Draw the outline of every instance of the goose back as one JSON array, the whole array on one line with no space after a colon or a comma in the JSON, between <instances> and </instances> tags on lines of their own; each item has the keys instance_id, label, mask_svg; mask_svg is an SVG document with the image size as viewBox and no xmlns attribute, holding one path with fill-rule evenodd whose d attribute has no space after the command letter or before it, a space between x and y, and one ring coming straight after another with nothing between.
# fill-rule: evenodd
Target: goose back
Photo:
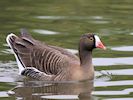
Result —
<instances>
[{"instance_id":1,"label":"goose back","mask_svg":"<svg viewBox=\"0 0 133 100\"><path fill-rule=\"evenodd\" d=\"M11 37L11 44L13 48L13 50L18 56L23 63L24 67L33 67L47 74L48 75L56 75L60 73L64 74L65 73L70 69L72 69L68 67L71 67L71 63L76 62L80 63L79 62L79 60L77 56L72 54L66 50L62 48L54 46L48 45L32 38L32 37L28 35L23 34L19 37L15 36ZM59 76L57 78L61 76L59 74ZM62 72L63 71L65 72Z\"/></svg>"}]
</instances>

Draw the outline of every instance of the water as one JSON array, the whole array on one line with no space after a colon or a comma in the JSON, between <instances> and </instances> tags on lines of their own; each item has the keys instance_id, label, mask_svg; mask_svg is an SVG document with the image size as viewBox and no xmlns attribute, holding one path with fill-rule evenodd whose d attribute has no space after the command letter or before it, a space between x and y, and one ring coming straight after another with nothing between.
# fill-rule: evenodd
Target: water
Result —
<instances>
[{"instance_id":1,"label":"water","mask_svg":"<svg viewBox=\"0 0 133 100\"><path fill-rule=\"evenodd\" d=\"M61 0L40 0L36 1L30 0L24 0L20 1L12 0L1 0L0 3L0 100L53 100L53 99L57 100L61 99L62 100L133 100L133 41L133 24L132 22L133 18L133 0L69 0L65 1ZM16 62L14 57L11 51L8 47L5 40L7 34L12 32L18 35L20 28L27 28L33 37L49 44L64 47L77 55L78 43L80 36L84 33L91 32L95 33L100 36L102 40L107 47L106 51L98 49L94 50L93 55L93 62L95 66L95 77L94 81L68 82L45 82L30 80L22 76L18 75L18 70Z\"/></svg>"}]
</instances>

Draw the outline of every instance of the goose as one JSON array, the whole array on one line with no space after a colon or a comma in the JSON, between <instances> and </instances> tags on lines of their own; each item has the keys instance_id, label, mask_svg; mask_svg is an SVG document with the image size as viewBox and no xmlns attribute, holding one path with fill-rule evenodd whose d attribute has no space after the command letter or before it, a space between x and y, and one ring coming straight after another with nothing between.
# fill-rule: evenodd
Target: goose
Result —
<instances>
[{"instance_id":1,"label":"goose","mask_svg":"<svg viewBox=\"0 0 133 100\"><path fill-rule=\"evenodd\" d=\"M19 70L19 74L25 76L38 80L43 81L69 81L74 80L76 81L90 79L90 80L94 78L94 67L92 61L92 52L94 48L97 48L106 49L106 48L98 36L92 33L83 34L80 39L79 42L79 57L73 54L67 50L63 48L57 46L49 45L45 43L35 39L28 33L26 29L21 29L21 35L19 36L14 35L16 34L11 33L8 35L6 39L7 43L11 49L12 50L17 62Z\"/></svg>"}]
</instances>

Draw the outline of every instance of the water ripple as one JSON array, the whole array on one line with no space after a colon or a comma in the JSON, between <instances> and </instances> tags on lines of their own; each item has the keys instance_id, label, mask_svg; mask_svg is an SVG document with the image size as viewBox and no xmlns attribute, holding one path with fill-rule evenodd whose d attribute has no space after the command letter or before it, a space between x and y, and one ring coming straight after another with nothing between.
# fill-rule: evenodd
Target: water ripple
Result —
<instances>
[{"instance_id":1,"label":"water ripple","mask_svg":"<svg viewBox=\"0 0 133 100\"><path fill-rule=\"evenodd\" d=\"M106 76L106 74L117 75L133 75L133 69L120 69L116 70L117 69L113 70L107 70L101 71L101 73L105 73ZM102 74L99 73L99 75L97 73L97 76L99 76Z\"/></svg>"},{"instance_id":2,"label":"water ripple","mask_svg":"<svg viewBox=\"0 0 133 100\"><path fill-rule=\"evenodd\" d=\"M102 99L105 100L133 100L133 98L110 98L108 99Z\"/></svg>"},{"instance_id":3,"label":"water ripple","mask_svg":"<svg viewBox=\"0 0 133 100\"><path fill-rule=\"evenodd\" d=\"M40 34L45 34L50 35L59 34L59 32L49 31L50 30L39 29L35 29L32 31Z\"/></svg>"},{"instance_id":4,"label":"water ripple","mask_svg":"<svg viewBox=\"0 0 133 100\"><path fill-rule=\"evenodd\" d=\"M116 58L93 58L93 62L95 66L105 66L118 65L133 65L133 57L120 57Z\"/></svg>"},{"instance_id":5,"label":"water ripple","mask_svg":"<svg viewBox=\"0 0 133 100\"><path fill-rule=\"evenodd\" d=\"M9 97L7 93L8 92L3 91L1 92L0 93L0 97Z\"/></svg>"},{"instance_id":6,"label":"water ripple","mask_svg":"<svg viewBox=\"0 0 133 100\"><path fill-rule=\"evenodd\" d=\"M122 46L118 47L112 47L111 50L120 51L133 51L133 46Z\"/></svg>"},{"instance_id":7,"label":"water ripple","mask_svg":"<svg viewBox=\"0 0 133 100\"><path fill-rule=\"evenodd\" d=\"M36 16L36 18L40 19L44 19L57 20L65 19L70 20L90 20L88 19L93 20L91 19L96 20L107 20L111 19L106 17L100 16Z\"/></svg>"},{"instance_id":8,"label":"water ripple","mask_svg":"<svg viewBox=\"0 0 133 100\"><path fill-rule=\"evenodd\" d=\"M124 80L120 81L116 81L102 82L95 82L94 85L96 87L101 87L114 86L120 86L129 85L133 85L133 80Z\"/></svg>"}]
</instances>

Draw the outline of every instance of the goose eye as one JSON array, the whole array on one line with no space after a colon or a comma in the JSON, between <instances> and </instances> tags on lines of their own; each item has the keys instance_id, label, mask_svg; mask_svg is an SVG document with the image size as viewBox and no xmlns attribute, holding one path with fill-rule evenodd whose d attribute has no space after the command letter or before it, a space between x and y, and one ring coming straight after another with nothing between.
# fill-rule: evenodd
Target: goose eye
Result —
<instances>
[{"instance_id":1,"label":"goose eye","mask_svg":"<svg viewBox=\"0 0 133 100\"><path fill-rule=\"evenodd\" d=\"M93 37L88 38L92 41L93 41Z\"/></svg>"}]
</instances>

